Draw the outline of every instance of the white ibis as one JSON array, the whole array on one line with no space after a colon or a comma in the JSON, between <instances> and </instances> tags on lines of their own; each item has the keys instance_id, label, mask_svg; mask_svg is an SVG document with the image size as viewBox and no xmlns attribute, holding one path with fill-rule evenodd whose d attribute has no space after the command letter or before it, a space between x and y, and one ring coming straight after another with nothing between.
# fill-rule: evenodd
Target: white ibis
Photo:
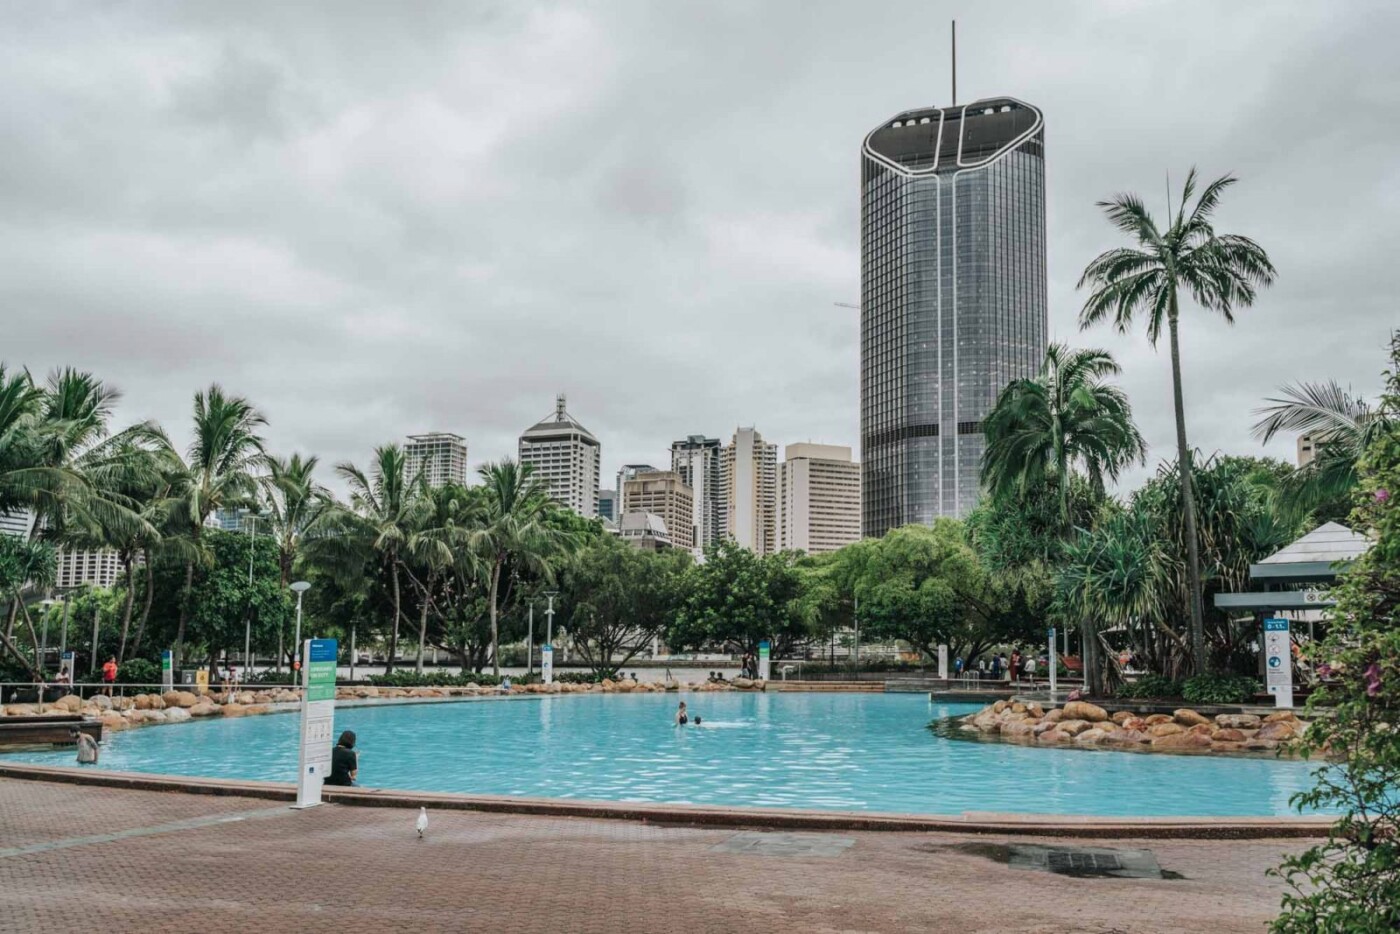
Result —
<instances>
[{"instance_id":1,"label":"white ibis","mask_svg":"<svg viewBox=\"0 0 1400 934\"><path fill-rule=\"evenodd\" d=\"M417 834L420 839L424 837L425 832L428 826L428 818L425 807L420 807L420 812L415 823Z\"/></svg>"}]
</instances>

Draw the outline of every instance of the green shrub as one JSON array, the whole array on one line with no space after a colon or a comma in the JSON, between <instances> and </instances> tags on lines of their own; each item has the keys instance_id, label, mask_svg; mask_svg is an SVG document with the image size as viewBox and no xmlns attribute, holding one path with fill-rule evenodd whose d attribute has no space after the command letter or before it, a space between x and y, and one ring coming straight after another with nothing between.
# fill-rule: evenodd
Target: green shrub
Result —
<instances>
[{"instance_id":1,"label":"green shrub","mask_svg":"<svg viewBox=\"0 0 1400 934\"><path fill-rule=\"evenodd\" d=\"M1251 677L1208 673L1187 678L1181 685L1181 696L1188 702L1198 704L1235 704L1247 702L1259 688L1259 683Z\"/></svg>"},{"instance_id":2,"label":"green shrub","mask_svg":"<svg viewBox=\"0 0 1400 934\"><path fill-rule=\"evenodd\" d=\"M370 676L369 680L374 686L403 688L465 686L472 683L485 687L492 687L498 685L500 680L497 676L486 673L466 673L455 675L440 671L433 671L421 673L411 670L397 670L388 674ZM513 677L513 683L529 683L525 676Z\"/></svg>"},{"instance_id":3,"label":"green shrub","mask_svg":"<svg viewBox=\"0 0 1400 934\"><path fill-rule=\"evenodd\" d=\"M1164 698L1176 698L1182 696L1182 684L1159 674L1148 673L1140 676L1134 681L1123 683L1118 692L1119 697L1129 699Z\"/></svg>"},{"instance_id":4,"label":"green shrub","mask_svg":"<svg viewBox=\"0 0 1400 934\"><path fill-rule=\"evenodd\" d=\"M161 683L161 670L160 665L147 659L139 658L125 660L118 668L118 681L130 684L145 684L152 685Z\"/></svg>"},{"instance_id":5,"label":"green shrub","mask_svg":"<svg viewBox=\"0 0 1400 934\"><path fill-rule=\"evenodd\" d=\"M299 673L288 670L277 671L270 669L252 674L243 679L243 683L249 685L291 685L297 683Z\"/></svg>"},{"instance_id":6,"label":"green shrub","mask_svg":"<svg viewBox=\"0 0 1400 934\"><path fill-rule=\"evenodd\" d=\"M601 681L600 677L590 672L561 672L555 671L553 680L560 683L575 684L592 684Z\"/></svg>"}]
</instances>

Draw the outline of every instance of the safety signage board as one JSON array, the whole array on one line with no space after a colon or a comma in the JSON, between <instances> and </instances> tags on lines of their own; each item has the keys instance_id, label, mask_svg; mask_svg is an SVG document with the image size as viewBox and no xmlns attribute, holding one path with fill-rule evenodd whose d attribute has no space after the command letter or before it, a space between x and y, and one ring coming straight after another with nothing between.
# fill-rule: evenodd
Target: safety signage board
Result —
<instances>
[{"instance_id":1,"label":"safety signage board","mask_svg":"<svg viewBox=\"0 0 1400 934\"><path fill-rule=\"evenodd\" d=\"M1269 618L1264 620L1264 641L1267 691L1275 697L1276 708L1293 708L1293 702L1290 625L1286 618Z\"/></svg>"},{"instance_id":2,"label":"safety signage board","mask_svg":"<svg viewBox=\"0 0 1400 934\"><path fill-rule=\"evenodd\" d=\"M165 693L173 690L173 650L167 649L162 651L161 668L162 676L162 688Z\"/></svg>"},{"instance_id":3,"label":"safety signage board","mask_svg":"<svg viewBox=\"0 0 1400 934\"><path fill-rule=\"evenodd\" d=\"M337 644L336 639L310 639L305 641L303 655L307 662L302 668L302 688L300 743L296 809L320 805L322 786L330 772L333 741Z\"/></svg>"},{"instance_id":4,"label":"safety signage board","mask_svg":"<svg viewBox=\"0 0 1400 934\"><path fill-rule=\"evenodd\" d=\"M770 677L770 644L768 640L759 641L758 650L758 677L766 682Z\"/></svg>"},{"instance_id":5,"label":"safety signage board","mask_svg":"<svg viewBox=\"0 0 1400 934\"><path fill-rule=\"evenodd\" d=\"M550 684L553 682L553 645L546 644L541 647L541 668L543 683Z\"/></svg>"}]
</instances>

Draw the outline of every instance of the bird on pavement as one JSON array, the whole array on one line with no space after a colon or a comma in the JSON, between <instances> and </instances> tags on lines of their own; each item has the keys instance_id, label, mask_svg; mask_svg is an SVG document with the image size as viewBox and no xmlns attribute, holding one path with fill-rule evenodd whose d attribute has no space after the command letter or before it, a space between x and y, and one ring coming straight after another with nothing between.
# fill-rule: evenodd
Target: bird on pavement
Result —
<instances>
[{"instance_id":1,"label":"bird on pavement","mask_svg":"<svg viewBox=\"0 0 1400 934\"><path fill-rule=\"evenodd\" d=\"M420 812L415 823L418 837L423 838L428 825L428 819L425 807L420 807Z\"/></svg>"}]
</instances>

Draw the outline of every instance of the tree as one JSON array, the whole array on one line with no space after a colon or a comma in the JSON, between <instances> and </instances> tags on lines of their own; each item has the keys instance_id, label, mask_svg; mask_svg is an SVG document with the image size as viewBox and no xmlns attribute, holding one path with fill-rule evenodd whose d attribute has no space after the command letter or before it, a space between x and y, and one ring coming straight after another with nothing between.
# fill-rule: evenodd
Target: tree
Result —
<instances>
[{"instance_id":1,"label":"tree","mask_svg":"<svg viewBox=\"0 0 1400 934\"><path fill-rule=\"evenodd\" d=\"M1348 508L1358 480L1357 464L1374 439L1391 429L1390 419L1372 409L1364 399L1351 394L1334 381L1322 383L1301 383L1281 388L1281 396L1266 399L1266 405L1256 410L1259 419L1253 427L1253 435L1265 444L1282 431L1289 431L1310 436L1314 445L1314 458L1291 476L1284 489L1289 504L1300 515L1327 509L1329 504L1339 502Z\"/></svg>"},{"instance_id":2,"label":"tree","mask_svg":"<svg viewBox=\"0 0 1400 934\"><path fill-rule=\"evenodd\" d=\"M426 489L421 470L415 473L409 470L407 454L395 443L376 448L374 462L369 475L351 463L338 464L337 470L350 488L350 508L338 510L328 534L320 538L324 553L333 549L343 561L348 559L363 567L365 555L374 555L391 582L392 616L386 671L392 671L395 663L402 610L402 587L405 570L404 558L411 536L428 504L425 497Z\"/></svg>"},{"instance_id":3,"label":"tree","mask_svg":"<svg viewBox=\"0 0 1400 934\"><path fill-rule=\"evenodd\" d=\"M679 613L667 633L667 641L671 646L693 649L721 645L736 653L757 653L760 641L769 641L773 658L788 655L796 648L811 641L813 631L802 611L797 554L790 551L761 557L728 540L706 551L705 561L690 568L685 581L686 596Z\"/></svg>"},{"instance_id":4,"label":"tree","mask_svg":"<svg viewBox=\"0 0 1400 934\"><path fill-rule=\"evenodd\" d=\"M1048 348L1038 376L1009 383L984 422L986 445L982 465L983 484L996 496L1023 496L1047 483L1058 492L1061 534L1068 534L1071 527L1070 478L1075 469L1084 471L1094 491L1102 497L1105 477L1116 480L1122 468L1145 460L1146 446L1132 419L1131 410L1124 392L1104 381L1121 370L1106 350L1076 349L1057 343Z\"/></svg>"},{"instance_id":5,"label":"tree","mask_svg":"<svg viewBox=\"0 0 1400 934\"><path fill-rule=\"evenodd\" d=\"M56 557L53 547L46 542L27 540L12 536L0 534L0 596L8 596L17 603L22 601L22 590L31 586L42 589L52 585L56 576ZM42 661L39 657L39 641L30 622L28 627L33 649L32 657L25 655L13 641L13 630L0 630L0 642L14 659L35 675Z\"/></svg>"},{"instance_id":6,"label":"tree","mask_svg":"<svg viewBox=\"0 0 1400 934\"><path fill-rule=\"evenodd\" d=\"M613 535L604 535L579 552L559 576L560 595L555 605L562 611L557 622L568 630L574 647L596 674L611 677L672 624L681 604L683 578L692 562L688 553L677 548L652 552L637 550Z\"/></svg>"},{"instance_id":7,"label":"tree","mask_svg":"<svg viewBox=\"0 0 1400 934\"><path fill-rule=\"evenodd\" d=\"M416 671L423 672L425 650L428 634L429 613L445 595L443 589L450 585L448 580L453 570L460 570L463 577L471 577L475 569L475 556L470 552L467 538L473 516L472 506L473 500L466 488L451 484L424 491L424 508L418 511L404 550L411 560L409 572L419 599L419 623ZM443 611L439 607L435 610L440 617Z\"/></svg>"},{"instance_id":8,"label":"tree","mask_svg":"<svg viewBox=\"0 0 1400 934\"><path fill-rule=\"evenodd\" d=\"M554 509L544 481L534 476L532 465L518 463L508 458L496 463L486 463L479 471L484 484L484 495L467 537L468 546L479 557L486 580L491 634L491 655L494 674L499 675L499 617L502 576L510 561L522 572L551 578L558 561L578 548L578 538L549 519Z\"/></svg>"},{"instance_id":9,"label":"tree","mask_svg":"<svg viewBox=\"0 0 1400 934\"><path fill-rule=\"evenodd\" d=\"M1121 247L1104 252L1087 266L1078 284L1092 289L1080 315L1081 329L1110 317L1119 331L1126 334L1137 314L1145 315L1149 340L1155 347L1165 322L1169 335L1177 448L1185 523L1193 664L1198 674L1206 668L1195 502L1193 497L1191 451L1187 443L1178 334L1181 291L1186 291L1201 308L1218 313L1227 323L1233 323L1234 309L1252 306L1258 287L1271 285L1276 271L1263 248L1241 235L1217 234L1211 220L1225 190L1237 181L1228 174L1208 184L1187 212L1197 182L1194 167L1184 183L1179 210L1163 231L1137 196L1123 193L1100 205L1116 228L1137 242L1135 247Z\"/></svg>"},{"instance_id":10,"label":"tree","mask_svg":"<svg viewBox=\"0 0 1400 934\"><path fill-rule=\"evenodd\" d=\"M193 410L194 437L187 451L184 468L172 496L171 520L191 545L183 563L187 590L182 598L173 651L175 667L180 667L190 609L189 588L192 584L196 561L208 559L201 551L202 538L207 521L217 510L249 505L256 493L254 472L265 456L260 430L267 421L245 398L226 395L218 383L195 395Z\"/></svg>"},{"instance_id":11,"label":"tree","mask_svg":"<svg viewBox=\"0 0 1400 934\"><path fill-rule=\"evenodd\" d=\"M1291 888L1283 897L1283 911L1272 927L1279 934L1310 932L1376 932L1400 930L1400 788L1400 628L1400 331L1392 336L1389 385L1379 408L1386 425L1372 435L1358 466L1359 486L1351 525L1373 532L1373 546L1347 570L1335 592L1336 606L1328 613L1332 629L1319 657L1325 658L1322 685L1308 700L1309 709L1317 712L1302 740L1305 754L1325 755L1330 762L1318 770L1316 786L1292 799L1300 809L1336 808L1340 813L1325 841L1284 862L1277 872Z\"/></svg>"}]
</instances>

